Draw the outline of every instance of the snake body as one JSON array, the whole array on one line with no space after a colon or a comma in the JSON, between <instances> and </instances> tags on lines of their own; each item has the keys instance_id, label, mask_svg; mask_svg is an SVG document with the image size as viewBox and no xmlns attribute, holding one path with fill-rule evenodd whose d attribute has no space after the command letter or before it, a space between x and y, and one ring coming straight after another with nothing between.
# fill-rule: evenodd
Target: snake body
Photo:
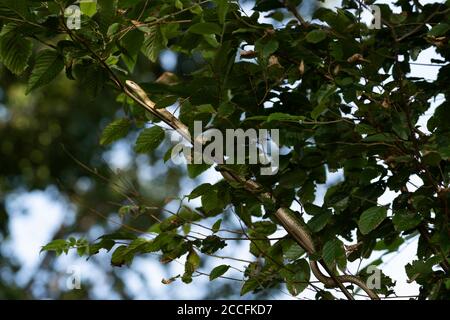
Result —
<instances>
[{"instance_id":1,"label":"snake body","mask_svg":"<svg viewBox=\"0 0 450 320\"><path fill-rule=\"evenodd\" d=\"M158 109L153 101L150 100L145 92L139 85L132 81L127 80L124 89L125 93L152 114L180 133L186 139L192 143L195 143L190 134L187 126L165 109ZM310 256L317 252L314 243L308 231L290 209L281 206L275 213L276 216L286 230ZM369 297L374 300L379 300L378 295L371 290L360 278L350 275L342 275L329 277L322 273L317 262L310 259L310 264L311 270L315 277L327 287L341 287L345 293L346 289L342 287L344 283L350 283L356 285L366 292ZM247 190L258 196L261 200L275 202L273 197L269 192L262 193L263 187L255 181L250 179L246 179L238 175L224 167L219 165L221 173L225 179L230 182L237 182ZM321 263L328 273L332 275L324 263Z\"/></svg>"},{"instance_id":2,"label":"snake body","mask_svg":"<svg viewBox=\"0 0 450 320\"><path fill-rule=\"evenodd\" d=\"M187 127L168 111L164 109L160 109L156 108L156 104L152 101L149 98L143 89L137 84L131 80L127 80L125 89L126 93L142 106L149 112L159 119L175 129L179 133L186 139L191 142L191 136Z\"/></svg>"},{"instance_id":3,"label":"snake body","mask_svg":"<svg viewBox=\"0 0 450 320\"><path fill-rule=\"evenodd\" d=\"M303 249L310 255L316 253L315 245L309 233L290 209L281 207L275 214L288 232L290 234L294 237ZM379 300L379 296L369 288L366 283L356 276L348 275L335 276L336 280L334 279L323 274L319 267L317 261L310 260L310 264L311 270L317 279L325 285L325 287L338 287L337 279L340 283L350 283L356 285L366 292L369 297L374 300Z\"/></svg>"}]
</instances>

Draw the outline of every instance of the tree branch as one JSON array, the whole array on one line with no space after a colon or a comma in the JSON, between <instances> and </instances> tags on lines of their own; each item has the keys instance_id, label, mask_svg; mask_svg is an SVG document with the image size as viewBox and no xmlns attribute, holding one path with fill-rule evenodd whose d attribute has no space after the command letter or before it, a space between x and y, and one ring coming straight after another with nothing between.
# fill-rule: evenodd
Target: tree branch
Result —
<instances>
[{"instance_id":1,"label":"tree branch","mask_svg":"<svg viewBox=\"0 0 450 320\"><path fill-rule=\"evenodd\" d=\"M297 7L289 2L288 0L284 0L283 3L283 4L289 12L291 12L295 18L299 21L299 23L305 27L309 27L309 23L302 17L297 9Z\"/></svg>"}]
</instances>

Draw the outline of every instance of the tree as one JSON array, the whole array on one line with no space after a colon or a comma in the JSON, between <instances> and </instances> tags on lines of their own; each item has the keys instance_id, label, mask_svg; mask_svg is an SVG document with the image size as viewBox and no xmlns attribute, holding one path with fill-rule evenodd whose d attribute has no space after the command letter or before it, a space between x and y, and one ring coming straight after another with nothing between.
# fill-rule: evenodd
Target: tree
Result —
<instances>
[{"instance_id":1,"label":"tree","mask_svg":"<svg viewBox=\"0 0 450 320\"><path fill-rule=\"evenodd\" d=\"M221 0L125 1L98 0L96 4L81 3L80 8L71 1L51 1L43 2L1 0L2 26L0 40L0 59L12 73L23 74L31 57L33 61L27 92L52 82L64 69L68 78L79 82L86 93L96 97L102 89L117 95L117 101L123 104L125 113L106 127L99 142L106 145L123 138L136 129L140 132L135 144L135 153L154 154L163 141L165 129L172 128L189 139L196 121L224 132L228 129L277 129L282 150L278 171L273 175L261 175L261 164L217 164L214 168L224 176L220 182L201 184L180 200L179 210L166 215L164 208L144 230L132 227L134 215L153 215L146 200L123 194L124 205L117 212L125 218L122 229L91 242L81 238L57 239L42 249L62 253L75 248L80 255L94 256L102 249L111 251L111 264L118 267L131 263L135 256L159 253L164 264L185 257L185 272L165 281L190 283L195 275L208 274L211 280L228 275L236 266L224 264L206 272L201 264L205 257L222 257L220 251L233 240L247 241L254 259L245 263L241 295L286 285L290 295L299 296L306 288L314 288L317 299L332 299L335 287L350 300L361 292L373 299L394 295L392 279L381 273L375 287L371 286L373 266L381 263L380 259L372 260L374 252L395 253L406 240L418 239L417 259L404 267L407 277L421 286L419 299L448 299L450 289L449 266L450 238L449 221L449 130L446 80L449 76L449 2L422 5L416 1L399 0L393 4L403 12L395 14L390 6L379 4L381 29L368 28L358 17L373 1L344 0L338 10L318 8L309 22L298 11L301 1L256 1L251 17L246 15L238 2ZM195 67L177 70L176 74L164 73L155 81L149 83L135 65L141 53L154 64L167 47ZM431 61L430 65L439 67L436 80L410 76L411 67L422 51L433 48L442 58ZM318 200L317 186L326 183L329 172L340 172L343 180L328 187L322 202ZM189 164L186 169L190 178L195 178L211 166L203 164ZM357 275L345 274L348 262L367 260ZM397 193L389 205L382 205L379 199L388 189ZM228 230L231 216L238 216L240 223L238 230ZM418 125L419 117L433 111L425 129ZM201 199L201 206L195 209L185 204L184 199ZM174 105L180 109L178 119L164 109ZM431 102L439 96L444 98L434 110ZM164 160L169 160L172 149L167 146ZM270 23L259 19L265 15L272 19ZM151 239L138 235L142 233L154 235Z\"/></svg>"}]
</instances>

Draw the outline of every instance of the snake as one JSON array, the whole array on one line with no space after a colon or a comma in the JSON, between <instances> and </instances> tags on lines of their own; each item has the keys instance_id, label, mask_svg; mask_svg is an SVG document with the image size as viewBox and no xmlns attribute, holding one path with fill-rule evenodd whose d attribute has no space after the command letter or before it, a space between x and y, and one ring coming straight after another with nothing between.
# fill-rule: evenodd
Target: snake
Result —
<instances>
[{"instance_id":1,"label":"snake","mask_svg":"<svg viewBox=\"0 0 450 320\"><path fill-rule=\"evenodd\" d=\"M188 127L168 111L162 108L157 108L155 103L151 101L146 92L136 83L130 80L126 80L124 88L124 92L131 98L153 115L177 131L182 136L189 141L193 143ZM313 240L308 230L293 211L285 207L281 207L276 210L275 215L285 229L305 251L309 256L314 255L317 251ZM352 275L340 275L329 277L322 272L317 261L310 259L310 268L315 277L328 288L342 287L344 283L348 283L353 284L359 287L373 300L380 300L379 296L372 290L368 286L362 279ZM265 201L269 200L275 203L276 201L269 192L260 192L264 189L260 184L253 180L244 178L225 167L221 167L220 171L222 175L227 181L240 183L247 190L253 193L257 193L259 198ZM320 263L331 276L332 274L325 263ZM346 297L353 299L352 295ZM343 290L344 294L347 291Z\"/></svg>"},{"instance_id":2,"label":"snake","mask_svg":"<svg viewBox=\"0 0 450 320\"><path fill-rule=\"evenodd\" d=\"M314 243L310 234L304 225L299 220L299 219L293 211L287 208L281 207L276 211L275 215L280 221L283 226L288 232L310 256L317 252ZM363 280L358 277L351 275L343 275L335 276L335 278L329 277L322 273L319 267L318 262L310 259L310 268L315 277L327 287L331 288L339 286L339 282L343 284L346 283L350 283L359 287L373 300L380 300L379 296L372 290L368 286ZM324 268L327 265L323 264Z\"/></svg>"}]
</instances>

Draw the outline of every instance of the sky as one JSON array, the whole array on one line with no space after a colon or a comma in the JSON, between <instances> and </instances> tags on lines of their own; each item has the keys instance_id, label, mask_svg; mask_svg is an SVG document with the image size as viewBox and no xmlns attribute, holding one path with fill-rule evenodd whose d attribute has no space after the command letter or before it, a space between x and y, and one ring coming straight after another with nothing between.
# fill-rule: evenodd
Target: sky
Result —
<instances>
[{"instance_id":1,"label":"sky","mask_svg":"<svg viewBox=\"0 0 450 320\"><path fill-rule=\"evenodd\" d=\"M22 267L17 276L19 283L26 283L43 257L39 252L41 247L51 240L52 235L63 221L70 221L75 216L75 208L61 196L54 186L42 191L19 190L7 197L7 209L11 216L10 222L11 240L2 249L16 256ZM206 277L200 277L191 284L186 286L180 280L170 285L162 285L161 280L184 272L183 258L172 264L169 274L155 258L137 258L133 263L133 269L141 272L145 280L135 273L125 269L121 269L132 295L137 299L153 298L166 299L193 299L202 298L205 293L203 289L210 284ZM414 260L417 247L417 239L403 244L399 251L384 257L382 271L396 281L396 291L399 296L417 295L419 286L414 283L408 285L403 266ZM98 298L114 299L109 290L109 279L90 262L78 258L73 254L58 258L59 273L63 278L68 276L67 270L74 266L81 271L81 280L96 282L94 296ZM115 168L120 169L129 165L131 159L129 146L123 142L118 142L105 155L105 160ZM248 251L248 243L228 245L220 255L238 256L242 259L252 259ZM411 76L424 76L431 80L436 79L438 68L420 65L411 65ZM141 180L148 181L161 169L161 164L150 168L143 157L138 160ZM342 172L328 173L327 185L319 186L317 204L319 204L329 184L338 182L342 177ZM176 58L172 52L166 51L161 54L162 67L169 71L174 68ZM199 183L204 182L214 183L222 177L213 168L201 175ZM431 58L440 58L431 48L421 53L416 63L430 63ZM440 96L418 123L426 133L426 123L439 103ZM196 182L184 177L182 193L187 194L196 186ZM390 204L397 194L388 191L378 200L382 204ZM206 272L216 266L226 262L213 260L203 268ZM294 299L285 292L278 292L271 298L278 299ZM314 293L306 291L300 297L308 299L314 298ZM101 253L99 259L108 264L109 254ZM349 264L349 270L355 272L358 267L358 262ZM251 15L251 3L246 3L243 8ZM327 6L334 7L339 1L327 1ZM416 177L413 182L417 185L422 185L420 178ZM365 21L369 21L371 15L367 13L362 16ZM188 204L192 206L200 206L197 199ZM99 237L102 230L91 230L92 236L97 232ZM233 262L235 267L243 267L244 263L240 265ZM391 3L391 1L377 1L381 3ZM424 4L435 1L419 1ZM235 276L241 276L236 271ZM285 233L280 231L280 236Z\"/></svg>"}]
</instances>

